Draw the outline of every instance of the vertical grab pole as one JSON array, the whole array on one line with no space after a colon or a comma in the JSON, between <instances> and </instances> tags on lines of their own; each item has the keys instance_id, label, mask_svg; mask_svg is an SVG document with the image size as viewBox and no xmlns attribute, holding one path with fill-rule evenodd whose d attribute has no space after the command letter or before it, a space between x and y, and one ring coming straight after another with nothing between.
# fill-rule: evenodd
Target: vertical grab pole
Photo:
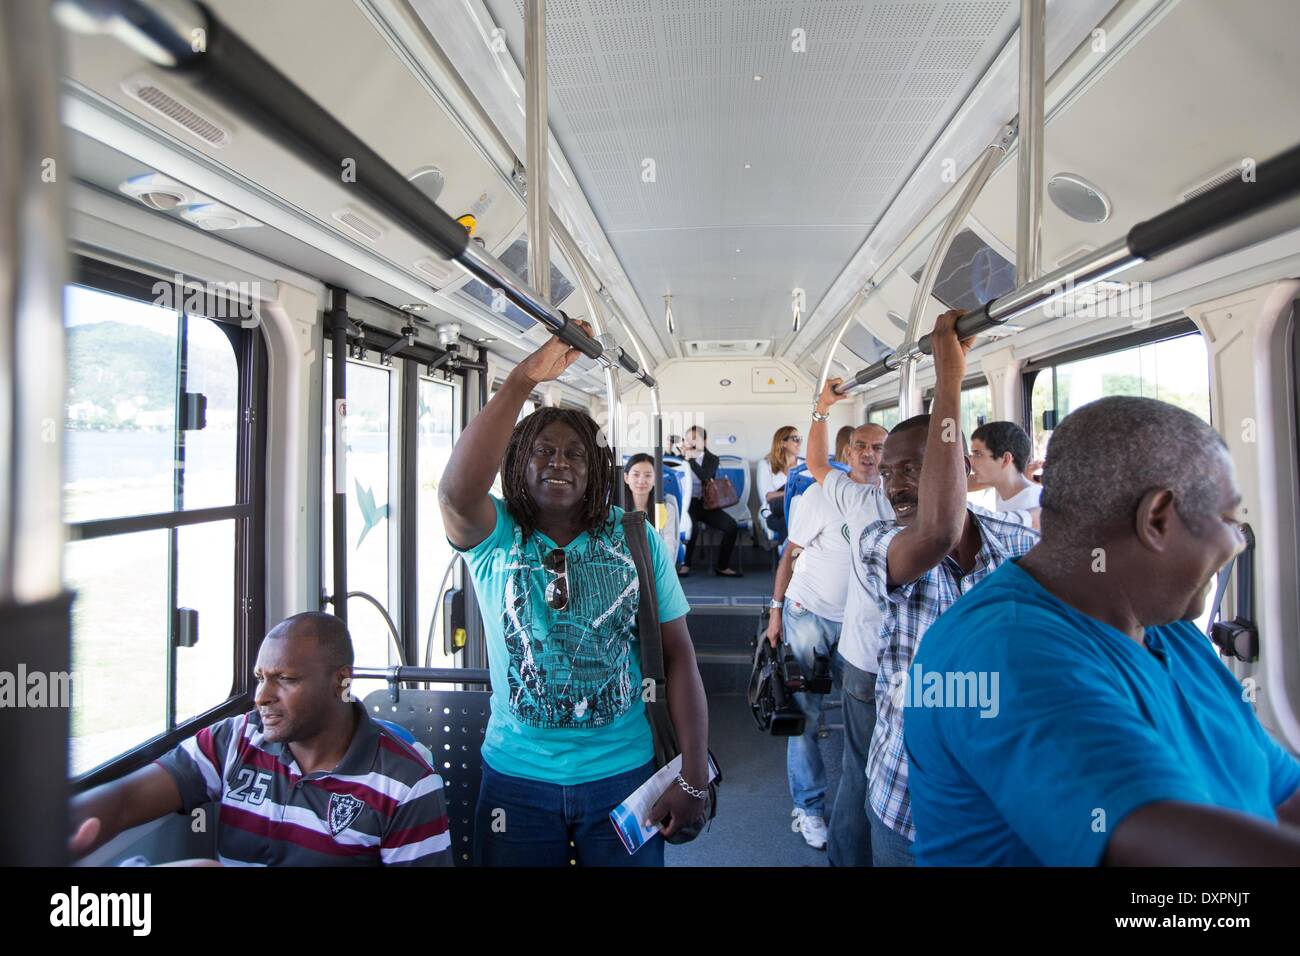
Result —
<instances>
[{"instance_id":1,"label":"vertical grab pole","mask_svg":"<svg viewBox=\"0 0 1300 956\"><path fill-rule=\"evenodd\" d=\"M657 505L663 502L663 442L662 416L659 407L657 386L651 390L652 398L652 410L655 447L655 466L654 503Z\"/></svg>"},{"instance_id":2,"label":"vertical grab pole","mask_svg":"<svg viewBox=\"0 0 1300 956\"><path fill-rule=\"evenodd\" d=\"M549 136L545 28L545 0L525 0L525 103L528 253L529 282L544 303L550 305L550 234L547 157Z\"/></svg>"},{"instance_id":3,"label":"vertical grab pole","mask_svg":"<svg viewBox=\"0 0 1300 956\"><path fill-rule=\"evenodd\" d=\"M1017 201L1017 238L1016 255L1017 287L1026 285L1041 275L1041 226L1043 202L1043 145L1045 66L1045 0L1021 0L1019 102L1020 146L1018 157Z\"/></svg>"},{"instance_id":4,"label":"vertical grab pole","mask_svg":"<svg viewBox=\"0 0 1300 956\"><path fill-rule=\"evenodd\" d=\"M986 183L1016 136L1016 123L1012 122L1001 129L996 139L986 147L971 168L961 195L946 220L930 252L915 290L902 349L911 349L922 333L921 325L924 311L938 278L938 272L955 238ZM921 353L913 351L901 357L900 374L900 421L920 413L920 390L915 381L915 367Z\"/></svg>"},{"instance_id":5,"label":"vertical grab pole","mask_svg":"<svg viewBox=\"0 0 1300 956\"><path fill-rule=\"evenodd\" d=\"M554 234L561 249L570 262L586 302L594 337L609 353L615 348L612 335L606 335L605 323L600 311L600 298L584 266L585 261L574 239L561 224L557 224ZM620 468L618 453L618 422L619 410L617 380L617 368L613 362L603 361L609 419L607 436L614 459L614 466L616 473Z\"/></svg>"},{"instance_id":6,"label":"vertical grab pole","mask_svg":"<svg viewBox=\"0 0 1300 956\"><path fill-rule=\"evenodd\" d=\"M821 373L814 395L814 402L820 394L830 376L830 368L835 355L842 342L858 311L867 300L876 287L874 282L869 280L863 289L859 290L844 308L842 322L836 334L828 347Z\"/></svg>"},{"instance_id":7,"label":"vertical grab pole","mask_svg":"<svg viewBox=\"0 0 1300 956\"><path fill-rule=\"evenodd\" d=\"M330 288L331 302L330 312L333 349L332 372L332 408L327 412L333 416L333 473L330 477L332 490L333 568L333 598L334 614L347 624L347 591L346 452L346 372L347 350L347 294L344 290Z\"/></svg>"},{"instance_id":8,"label":"vertical grab pole","mask_svg":"<svg viewBox=\"0 0 1300 956\"><path fill-rule=\"evenodd\" d=\"M0 672L48 675L52 697L42 706L21 705L30 688L21 676L16 682L19 706L0 706L0 865L64 865L68 858L68 791L70 711L87 689L71 671L71 596L63 587L63 561L66 536L62 516L65 349L63 302L67 249L63 230L65 190L74 177L62 145L59 111L60 48L49 2L0 3L0 227Z\"/></svg>"}]
</instances>

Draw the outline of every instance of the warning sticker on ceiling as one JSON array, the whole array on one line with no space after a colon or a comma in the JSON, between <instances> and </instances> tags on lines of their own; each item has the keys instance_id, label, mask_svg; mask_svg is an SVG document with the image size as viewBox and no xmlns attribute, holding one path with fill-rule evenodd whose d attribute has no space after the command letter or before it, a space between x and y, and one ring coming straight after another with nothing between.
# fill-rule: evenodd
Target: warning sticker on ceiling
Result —
<instances>
[{"instance_id":1,"label":"warning sticker on ceiling","mask_svg":"<svg viewBox=\"0 0 1300 956\"><path fill-rule=\"evenodd\" d=\"M797 383L778 366L757 366L752 369L752 393L757 394L769 394L792 393L797 392Z\"/></svg>"}]
</instances>

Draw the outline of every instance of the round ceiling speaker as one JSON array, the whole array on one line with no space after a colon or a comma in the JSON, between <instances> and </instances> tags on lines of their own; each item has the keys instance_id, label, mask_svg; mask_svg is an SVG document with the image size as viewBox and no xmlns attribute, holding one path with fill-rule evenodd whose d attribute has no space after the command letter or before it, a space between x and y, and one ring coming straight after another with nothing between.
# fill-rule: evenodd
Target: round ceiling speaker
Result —
<instances>
[{"instance_id":1,"label":"round ceiling speaker","mask_svg":"<svg viewBox=\"0 0 1300 956\"><path fill-rule=\"evenodd\" d=\"M183 206L212 201L207 197L184 184L156 172L134 176L119 185L119 190L153 210L167 212Z\"/></svg>"},{"instance_id":2,"label":"round ceiling speaker","mask_svg":"<svg viewBox=\"0 0 1300 956\"><path fill-rule=\"evenodd\" d=\"M443 173L437 166L427 166L416 170L407 178L413 184L432 201L436 202L445 184L445 178Z\"/></svg>"},{"instance_id":3,"label":"round ceiling speaker","mask_svg":"<svg viewBox=\"0 0 1300 956\"><path fill-rule=\"evenodd\" d=\"M1067 215L1079 221L1090 223L1099 223L1108 220L1112 210L1110 200L1098 187L1079 176L1071 173L1061 173L1048 180L1047 190L1051 199L1058 208Z\"/></svg>"}]
</instances>

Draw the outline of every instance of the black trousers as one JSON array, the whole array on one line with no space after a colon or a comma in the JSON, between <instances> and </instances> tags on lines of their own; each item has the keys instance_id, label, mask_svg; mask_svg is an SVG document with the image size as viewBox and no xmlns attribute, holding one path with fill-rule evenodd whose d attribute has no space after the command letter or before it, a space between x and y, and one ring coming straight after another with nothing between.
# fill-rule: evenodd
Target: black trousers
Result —
<instances>
[{"instance_id":1,"label":"black trousers","mask_svg":"<svg viewBox=\"0 0 1300 956\"><path fill-rule=\"evenodd\" d=\"M723 534L715 570L729 569L738 533L738 524L725 510L719 509L705 510L701 498L693 498L688 512L694 525L690 539L687 544L685 562L689 569L692 565L694 551L700 536L700 525L706 525L716 529Z\"/></svg>"}]
</instances>

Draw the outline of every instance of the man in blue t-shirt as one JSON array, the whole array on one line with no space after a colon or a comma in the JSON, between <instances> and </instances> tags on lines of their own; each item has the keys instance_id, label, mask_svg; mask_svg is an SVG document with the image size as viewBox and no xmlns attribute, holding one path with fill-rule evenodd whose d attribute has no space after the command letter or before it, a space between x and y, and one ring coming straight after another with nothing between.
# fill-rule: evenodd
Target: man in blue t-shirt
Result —
<instances>
[{"instance_id":1,"label":"man in blue t-shirt","mask_svg":"<svg viewBox=\"0 0 1300 956\"><path fill-rule=\"evenodd\" d=\"M1066 417L1051 439L1043 482L1040 543L1019 560L1008 563L952 606L924 636L910 673L904 720L918 863L933 865L1223 865L1300 864L1300 763L1265 734L1242 687L1195 625L1216 571L1244 545L1236 513L1241 501L1225 444L1210 426L1188 412L1150 398L1110 397L1085 405Z\"/></svg>"},{"instance_id":2,"label":"man in blue t-shirt","mask_svg":"<svg viewBox=\"0 0 1300 956\"><path fill-rule=\"evenodd\" d=\"M584 865L663 865L663 840L652 840L629 857L608 814L655 772L653 740L645 708L638 629L640 583L613 495L620 482L609 447L589 415L559 408L542 408L515 424L523 403L538 384L558 378L582 353L555 338L518 365L457 441L438 490L449 543L464 554L483 613L492 688L492 711L482 748L483 776L475 822L475 862L486 865L566 865L571 858ZM658 534L647 535L656 589L669 709L682 751L682 770L649 813L666 838L703 817L707 784L707 703L686 624L689 606ZM499 468L504 501L489 494Z\"/></svg>"}]
</instances>

